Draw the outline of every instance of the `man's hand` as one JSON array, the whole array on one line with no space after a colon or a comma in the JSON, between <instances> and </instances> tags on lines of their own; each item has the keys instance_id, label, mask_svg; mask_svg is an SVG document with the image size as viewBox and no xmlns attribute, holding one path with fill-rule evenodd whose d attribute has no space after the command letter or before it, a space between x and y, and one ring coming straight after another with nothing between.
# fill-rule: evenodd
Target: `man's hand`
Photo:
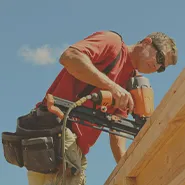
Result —
<instances>
[{"instance_id":1,"label":"man's hand","mask_svg":"<svg viewBox=\"0 0 185 185\"><path fill-rule=\"evenodd\" d=\"M112 94L112 95L115 100L115 108L119 108L124 111L128 109L130 114L133 110L134 106L134 102L130 93L123 88L117 84L114 84L109 90Z\"/></svg>"}]
</instances>

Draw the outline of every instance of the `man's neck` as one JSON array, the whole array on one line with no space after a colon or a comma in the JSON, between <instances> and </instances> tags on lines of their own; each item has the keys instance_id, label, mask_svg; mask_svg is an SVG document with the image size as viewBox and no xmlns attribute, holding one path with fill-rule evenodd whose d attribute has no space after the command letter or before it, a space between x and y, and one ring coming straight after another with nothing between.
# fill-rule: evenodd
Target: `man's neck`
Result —
<instances>
[{"instance_id":1,"label":"man's neck","mask_svg":"<svg viewBox=\"0 0 185 185\"><path fill-rule=\"evenodd\" d=\"M136 68L136 63L134 49L135 45L129 45L131 46L127 46L128 50L128 54L131 60L131 62L134 68Z\"/></svg>"}]
</instances>

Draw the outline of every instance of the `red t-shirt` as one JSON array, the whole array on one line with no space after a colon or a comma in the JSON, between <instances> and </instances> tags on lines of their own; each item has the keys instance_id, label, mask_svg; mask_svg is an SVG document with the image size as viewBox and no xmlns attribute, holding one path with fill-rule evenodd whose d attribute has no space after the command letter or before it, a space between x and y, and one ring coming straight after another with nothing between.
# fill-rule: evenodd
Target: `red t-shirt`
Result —
<instances>
[{"instance_id":1,"label":"red t-shirt","mask_svg":"<svg viewBox=\"0 0 185 185\"><path fill-rule=\"evenodd\" d=\"M106 32L102 31L103 32L97 32L78 42L72 45L71 47L75 48L84 54L88 55L94 65L101 71L108 65L112 62L121 50L121 55L119 60L116 65L108 75L109 78L124 88L126 87L126 83L130 77L133 70L134 69L131 63L125 43L121 40L120 36L114 33L110 32ZM68 73L65 67L58 75L54 82L50 87L47 92L55 96L72 101L77 101L77 95L84 89L87 84L80 81ZM89 148L94 145L99 136L102 131L78 124L72 123L72 130L77 136L77 145L82 149L83 154L87 154L89 152ZM121 110L110 107L108 110L109 113L116 113L121 114L126 117L126 112L121 111ZM92 102L89 100L83 105L88 107L92 107ZM97 92L101 89L96 88L93 92Z\"/></svg>"}]
</instances>

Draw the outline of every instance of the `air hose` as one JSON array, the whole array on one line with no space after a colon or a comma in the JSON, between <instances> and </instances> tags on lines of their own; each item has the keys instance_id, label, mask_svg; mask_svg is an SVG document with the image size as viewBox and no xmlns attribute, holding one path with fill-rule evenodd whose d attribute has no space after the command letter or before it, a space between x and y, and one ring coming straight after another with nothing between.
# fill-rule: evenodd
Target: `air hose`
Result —
<instances>
[{"instance_id":1,"label":"air hose","mask_svg":"<svg viewBox=\"0 0 185 185\"><path fill-rule=\"evenodd\" d=\"M92 100L94 103L98 103L101 98L102 100L102 96L100 96L101 94L98 95L97 93L93 93L91 94L81 98L77 101L71 104L68 109L66 113L64 114L59 108L55 106L55 101L52 95L50 94L48 94L46 98L47 98L47 106L49 111L57 115L61 120L62 121L63 119L63 123L61 128L62 134L59 135L62 135L61 140L61 147L62 165L63 163L62 170L62 185L66 185L66 174L65 176L66 168L66 161L65 144L65 135L66 127L69 115L72 110L77 107L80 106L88 100ZM60 180L57 177L56 181ZM56 182L56 185L58 185L58 182ZM61 174L59 172L59 174L57 176Z\"/></svg>"},{"instance_id":2,"label":"air hose","mask_svg":"<svg viewBox=\"0 0 185 185\"><path fill-rule=\"evenodd\" d=\"M71 111L78 106L80 106L88 100L92 99L92 97L96 94L91 94L93 95L88 95L84 97L83 97L77 101L72 104L71 104L66 113L63 120L62 131L62 153L63 159L62 164L63 162L62 177L62 185L66 185L66 178L65 174L66 170L66 163L65 148L65 134L66 128L68 117Z\"/></svg>"}]
</instances>

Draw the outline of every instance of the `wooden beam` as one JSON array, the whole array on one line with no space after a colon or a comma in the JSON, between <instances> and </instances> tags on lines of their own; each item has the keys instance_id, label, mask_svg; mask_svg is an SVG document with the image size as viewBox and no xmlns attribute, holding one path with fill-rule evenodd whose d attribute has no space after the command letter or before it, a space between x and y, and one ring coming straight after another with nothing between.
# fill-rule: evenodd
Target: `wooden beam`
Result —
<instances>
[{"instance_id":1,"label":"wooden beam","mask_svg":"<svg viewBox=\"0 0 185 185\"><path fill-rule=\"evenodd\" d=\"M170 184L170 182L175 185L177 185L175 182L175 184L171 181L176 181L174 182L180 181L179 179L183 178L184 182L185 180L185 176L183 177L177 177L180 175L184 173L185 167L185 143L183 142L185 137L185 123L184 126L181 128L173 135L169 139L161 149L156 153L155 157L153 157L149 164L143 169L137 177L137 185L150 184L150 185L163 184Z\"/></svg>"},{"instance_id":2,"label":"wooden beam","mask_svg":"<svg viewBox=\"0 0 185 185\"><path fill-rule=\"evenodd\" d=\"M104 185L157 185L155 184L166 185L168 184L173 185L185 185L184 180L185 160L185 143L183 142L185 133L185 68L180 74L162 100L156 109L151 117L144 126L134 140L130 146L127 151L108 178Z\"/></svg>"}]
</instances>

